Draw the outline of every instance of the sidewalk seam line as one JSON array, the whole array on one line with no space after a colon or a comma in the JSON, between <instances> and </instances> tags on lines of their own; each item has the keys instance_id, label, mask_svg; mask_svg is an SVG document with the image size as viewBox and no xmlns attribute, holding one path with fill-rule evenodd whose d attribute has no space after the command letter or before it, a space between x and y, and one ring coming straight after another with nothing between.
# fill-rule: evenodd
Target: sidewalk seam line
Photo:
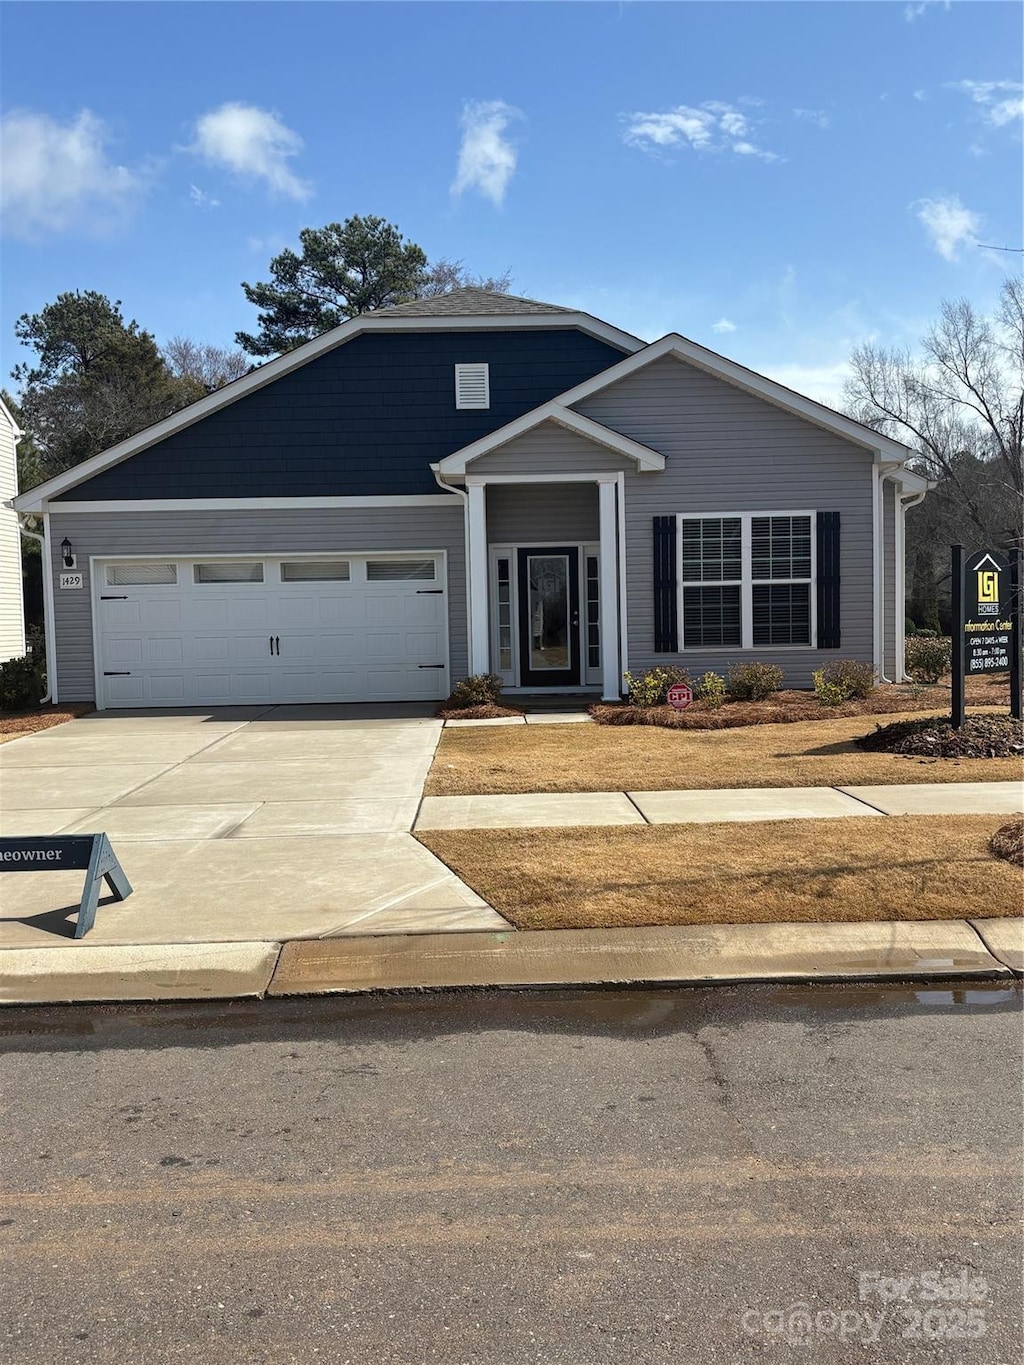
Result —
<instances>
[{"instance_id":1,"label":"sidewalk seam line","mask_svg":"<svg viewBox=\"0 0 1024 1365\"><path fill-rule=\"evenodd\" d=\"M830 789L837 793L845 796L884 816L888 816L892 813L886 811L863 798L856 795L848 789L837 787L833 787Z\"/></svg>"},{"instance_id":2,"label":"sidewalk seam line","mask_svg":"<svg viewBox=\"0 0 1024 1365\"><path fill-rule=\"evenodd\" d=\"M654 823L647 818L643 810L638 805L634 798L629 792L623 791L622 793L628 801L637 811L646 825L650 826Z\"/></svg>"}]
</instances>

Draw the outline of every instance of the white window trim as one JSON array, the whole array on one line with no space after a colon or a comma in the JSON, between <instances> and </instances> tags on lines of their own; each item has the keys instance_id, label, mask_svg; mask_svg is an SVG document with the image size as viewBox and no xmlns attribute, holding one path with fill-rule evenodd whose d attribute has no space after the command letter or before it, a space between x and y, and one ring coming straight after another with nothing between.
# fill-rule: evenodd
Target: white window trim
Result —
<instances>
[{"instance_id":1,"label":"white window trim","mask_svg":"<svg viewBox=\"0 0 1024 1365\"><path fill-rule=\"evenodd\" d=\"M455 364L455 405L457 410L483 411L490 409L489 372L489 362L468 362ZM462 390L463 375L475 385L478 381L477 376L482 373L483 402L470 402L462 401Z\"/></svg>"},{"instance_id":2,"label":"white window trim","mask_svg":"<svg viewBox=\"0 0 1024 1365\"><path fill-rule=\"evenodd\" d=\"M751 512L725 511L698 511L677 514L676 573L678 586L677 623L680 652L699 655L721 655L723 651L736 650L752 653L776 652L782 650L817 651L817 557L816 510L763 509ZM752 519L765 517L806 517L810 519L811 578L755 580L760 585L808 584L810 603L810 638L808 644L777 644L757 645L753 644L753 589L755 581L752 576ZM741 523L741 579L719 580L698 583L684 580L682 521L739 519ZM741 643L737 645L687 646L684 621L684 588L704 586L740 586Z\"/></svg>"}]
</instances>

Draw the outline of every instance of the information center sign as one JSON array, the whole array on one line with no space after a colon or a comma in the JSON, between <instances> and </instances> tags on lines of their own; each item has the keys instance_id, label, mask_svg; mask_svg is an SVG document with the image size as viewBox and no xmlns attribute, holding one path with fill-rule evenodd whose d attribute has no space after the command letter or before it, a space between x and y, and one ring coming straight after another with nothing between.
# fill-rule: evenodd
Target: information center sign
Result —
<instances>
[{"instance_id":1,"label":"information center sign","mask_svg":"<svg viewBox=\"0 0 1024 1365\"><path fill-rule=\"evenodd\" d=\"M1019 678L1020 650L1019 622L1020 616L1018 561L1015 554L1013 563L997 550L984 549L965 555L961 546L953 546L952 565L953 615L952 667L953 671L952 724L962 725L964 713L964 682L967 677L1009 671L1011 675L1011 712L1020 715Z\"/></svg>"}]
</instances>

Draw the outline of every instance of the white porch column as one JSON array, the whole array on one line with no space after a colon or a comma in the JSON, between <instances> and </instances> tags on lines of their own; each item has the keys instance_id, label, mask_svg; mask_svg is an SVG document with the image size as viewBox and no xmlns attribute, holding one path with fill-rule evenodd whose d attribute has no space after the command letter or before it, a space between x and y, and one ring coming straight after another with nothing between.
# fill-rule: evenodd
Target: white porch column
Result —
<instances>
[{"instance_id":1,"label":"white porch column","mask_svg":"<svg viewBox=\"0 0 1024 1365\"><path fill-rule=\"evenodd\" d=\"M467 571L470 631L470 670L472 674L490 673L489 605L485 484L467 479L469 545Z\"/></svg>"},{"instance_id":2,"label":"white porch column","mask_svg":"<svg viewBox=\"0 0 1024 1365\"><path fill-rule=\"evenodd\" d=\"M599 560L600 643L602 673L602 694L605 701L617 701L621 694L618 627L618 565L616 487L616 475L599 481L599 521L600 537Z\"/></svg>"}]
</instances>

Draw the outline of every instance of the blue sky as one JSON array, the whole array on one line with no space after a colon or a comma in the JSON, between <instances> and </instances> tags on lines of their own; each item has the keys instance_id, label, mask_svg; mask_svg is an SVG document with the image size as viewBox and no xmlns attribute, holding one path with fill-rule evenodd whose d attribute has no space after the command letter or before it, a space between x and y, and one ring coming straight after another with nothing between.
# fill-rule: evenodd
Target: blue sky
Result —
<instances>
[{"instance_id":1,"label":"blue sky","mask_svg":"<svg viewBox=\"0 0 1024 1365\"><path fill-rule=\"evenodd\" d=\"M726 3L10 4L3 5L4 219L0 360L4 377L18 357L12 322L67 289L100 289L164 341L177 332L225 345L256 320L238 283L266 277L268 260L301 229L362 212L385 215L434 256L456 257L484 274L511 270L514 292L583 308L648 339L676 330L816 396L837 395L849 349L861 339L912 345L945 297L964 295L989 308L1004 274L1022 259L979 250L976 241L1021 247L1022 8L1012 3Z\"/></svg>"}]
</instances>

